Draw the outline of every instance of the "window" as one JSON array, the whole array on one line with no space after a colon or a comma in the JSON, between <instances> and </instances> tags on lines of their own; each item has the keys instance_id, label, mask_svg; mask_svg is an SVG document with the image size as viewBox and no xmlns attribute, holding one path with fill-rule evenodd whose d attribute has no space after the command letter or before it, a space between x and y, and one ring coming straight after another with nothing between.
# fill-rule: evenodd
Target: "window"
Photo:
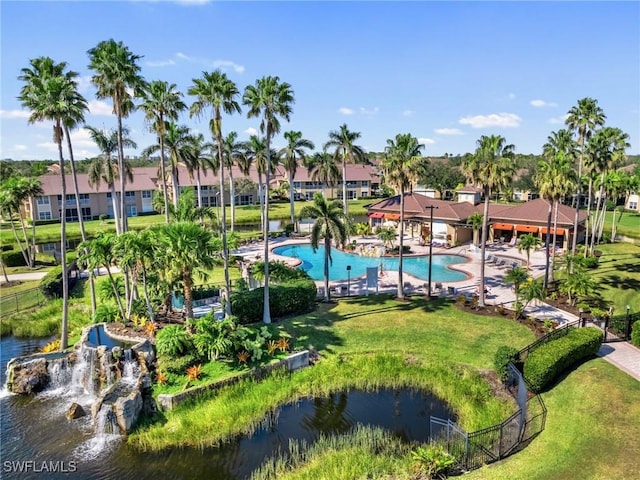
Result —
<instances>
[{"instance_id":1,"label":"window","mask_svg":"<svg viewBox=\"0 0 640 480\"><path fill-rule=\"evenodd\" d=\"M67 221L73 222L78 221L78 213L76 208L67 208L65 211L65 216Z\"/></svg>"},{"instance_id":2,"label":"window","mask_svg":"<svg viewBox=\"0 0 640 480\"><path fill-rule=\"evenodd\" d=\"M297 181L294 181L293 184L294 189L300 189L301 187L301 182Z\"/></svg>"},{"instance_id":3,"label":"window","mask_svg":"<svg viewBox=\"0 0 640 480\"><path fill-rule=\"evenodd\" d=\"M81 205L89 205L90 203L89 194L79 194L80 202Z\"/></svg>"},{"instance_id":4,"label":"window","mask_svg":"<svg viewBox=\"0 0 640 480\"><path fill-rule=\"evenodd\" d=\"M638 203L633 201L630 201L629 204L629 209L633 210L637 210L638 208Z\"/></svg>"},{"instance_id":5,"label":"window","mask_svg":"<svg viewBox=\"0 0 640 480\"><path fill-rule=\"evenodd\" d=\"M307 192L306 195L306 200L313 200L314 194L315 193Z\"/></svg>"},{"instance_id":6,"label":"window","mask_svg":"<svg viewBox=\"0 0 640 480\"><path fill-rule=\"evenodd\" d=\"M236 205L252 205L253 203L253 195L239 195L235 197L236 201Z\"/></svg>"},{"instance_id":7,"label":"window","mask_svg":"<svg viewBox=\"0 0 640 480\"><path fill-rule=\"evenodd\" d=\"M39 205L50 205L50 200L48 196L40 196L36 197L38 206Z\"/></svg>"},{"instance_id":8,"label":"window","mask_svg":"<svg viewBox=\"0 0 640 480\"><path fill-rule=\"evenodd\" d=\"M362 187L368 187L370 182L366 180L363 180L361 183Z\"/></svg>"},{"instance_id":9,"label":"window","mask_svg":"<svg viewBox=\"0 0 640 480\"><path fill-rule=\"evenodd\" d=\"M129 217L133 217L137 216L137 209L135 205L126 205L125 210L126 208L126 216Z\"/></svg>"},{"instance_id":10,"label":"window","mask_svg":"<svg viewBox=\"0 0 640 480\"><path fill-rule=\"evenodd\" d=\"M152 191L150 190L146 190L142 191L142 198L145 199L151 199L152 197Z\"/></svg>"},{"instance_id":11,"label":"window","mask_svg":"<svg viewBox=\"0 0 640 480\"><path fill-rule=\"evenodd\" d=\"M92 219L91 212L91 208L87 207L82 207L84 208L81 208L83 220L90 220Z\"/></svg>"},{"instance_id":12,"label":"window","mask_svg":"<svg viewBox=\"0 0 640 480\"><path fill-rule=\"evenodd\" d=\"M46 211L42 212L43 211L39 212L38 217L39 220L51 220L52 218L51 212L50 211Z\"/></svg>"}]
</instances>

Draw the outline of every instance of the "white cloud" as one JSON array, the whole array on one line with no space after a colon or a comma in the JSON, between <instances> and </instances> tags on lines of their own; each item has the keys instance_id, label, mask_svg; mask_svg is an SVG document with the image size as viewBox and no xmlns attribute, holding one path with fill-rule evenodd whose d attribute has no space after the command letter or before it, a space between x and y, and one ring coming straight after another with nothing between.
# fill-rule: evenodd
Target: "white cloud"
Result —
<instances>
[{"instance_id":1,"label":"white cloud","mask_svg":"<svg viewBox=\"0 0 640 480\"><path fill-rule=\"evenodd\" d=\"M176 62L172 59L171 59L166 60L150 61L145 61L145 65L151 67L163 67L168 66L175 65Z\"/></svg>"},{"instance_id":2,"label":"white cloud","mask_svg":"<svg viewBox=\"0 0 640 480\"><path fill-rule=\"evenodd\" d=\"M500 127L505 128L512 128L519 127L521 119L518 115L511 113L496 113L498 114L480 115L463 117L459 121L460 124L469 125L473 128Z\"/></svg>"},{"instance_id":3,"label":"white cloud","mask_svg":"<svg viewBox=\"0 0 640 480\"><path fill-rule=\"evenodd\" d=\"M512 100L516 98L516 95L514 93L510 93L507 95L508 99Z\"/></svg>"},{"instance_id":4,"label":"white cloud","mask_svg":"<svg viewBox=\"0 0 640 480\"><path fill-rule=\"evenodd\" d=\"M0 118L8 119L29 118L30 114L30 112L26 110L0 110Z\"/></svg>"},{"instance_id":5,"label":"white cloud","mask_svg":"<svg viewBox=\"0 0 640 480\"><path fill-rule=\"evenodd\" d=\"M200 6L208 4L212 0L175 0L175 3L180 5L189 6Z\"/></svg>"},{"instance_id":6,"label":"white cloud","mask_svg":"<svg viewBox=\"0 0 640 480\"><path fill-rule=\"evenodd\" d=\"M244 132L250 135L257 135L258 133L258 132L255 128L251 127L248 127Z\"/></svg>"},{"instance_id":7,"label":"white cloud","mask_svg":"<svg viewBox=\"0 0 640 480\"><path fill-rule=\"evenodd\" d=\"M89 91L92 86L92 81L91 83L92 76L88 75L89 76L80 76L75 79L78 85L78 90L81 94L85 94Z\"/></svg>"},{"instance_id":8,"label":"white cloud","mask_svg":"<svg viewBox=\"0 0 640 480\"><path fill-rule=\"evenodd\" d=\"M407 109L402 112L402 115L406 117L410 117L414 115L415 111L408 109Z\"/></svg>"},{"instance_id":9,"label":"white cloud","mask_svg":"<svg viewBox=\"0 0 640 480\"><path fill-rule=\"evenodd\" d=\"M377 114L379 110L379 108L378 107L370 108L361 107L360 106L359 111L361 115L369 116L373 116Z\"/></svg>"},{"instance_id":10,"label":"white cloud","mask_svg":"<svg viewBox=\"0 0 640 480\"><path fill-rule=\"evenodd\" d=\"M434 129L435 133L442 135L464 135L464 134L460 129L454 128L437 128L439 129Z\"/></svg>"},{"instance_id":11,"label":"white cloud","mask_svg":"<svg viewBox=\"0 0 640 480\"><path fill-rule=\"evenodd\" d=\"M537 99L533 99L535 100L530 101L530 104L535 107L556 107L557 105L556 103L552 102L547 102L543 100Z\"/></svg>"},{"instance_id":12,"label":"white cloud","mask_svg":"<svg viewBox=\"0 0 640 480\"><path fill-rule=\"evenodd\" d=\"M418 143L425 145L429 145L434 144L437 142L433 139L424 137L420 137L419 139L418 137Z\"/></svg>"},{"instance_id":13,"label":"white cloud","mask_svg":"<svg viewBox=\"0 0 640 480\"><path fill-rule=\"evenodd\" d=\"M103 101L99 100L92 100L88 102L89 110L92 115L113 115L113 110L112 106Z\"/></svg>"},{"instance_id":14,"label":"white cloud","mask_svg":"<svg viewBox=\"0 0 640 480\"><path fill-rule=\"evenodd\" d=\"M29 148L25 145L17 144L15 144L13 148L16 151L25 151Z\"/></svg>"},{"instance_id":15,"label":"white cloud","mask_svg":"<svg viewBox=\"0 0 640 480\"><path fill-rule=\"evenodd\" d=\"M568 118L568 114L565 114L558 117L549 118L548 123L553 124L564 124L567 118Z\"/></svg>"},{"instance_id":16,"label":"white cloud","mask_svg":"<svg viewBox=\"0 0 640 480\"><path fill-rule=\"evenodd\" d=\"M342 114L343 115L353 115L354 113L355 112L351 109L346 107L342 107L338 109L338 112Z\"/></svg>"},{"instance_id":17,"label":"white cloud","mask_svg":"<svg viewBox=\"0 0 640 480\"><path fill-rule=\"evenodd\" d=\"M178 59L194 63L200 64L207 67L218 68L222 70L227 70L231 69L237 73L242 73L245 71L245 67L232 61L228 60L213 60L202 57L195 57L187 55L182 52L177 52L174 56Z\"/></svg>"}]
</instances>

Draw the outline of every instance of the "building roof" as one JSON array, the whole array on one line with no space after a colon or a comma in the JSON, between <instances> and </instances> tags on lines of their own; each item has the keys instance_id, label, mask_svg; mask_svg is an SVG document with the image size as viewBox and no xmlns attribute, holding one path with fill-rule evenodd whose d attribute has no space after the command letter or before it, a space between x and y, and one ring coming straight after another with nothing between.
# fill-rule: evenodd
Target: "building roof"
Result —
<instances>
[{"instance_id":1,"label":"building roof","mask_svg":"<svg viewBox=\"0 0 640 480\"><path fill-rule=\"evenodd\" d=\"M457 193L483 193L483 188L472 185L466 185L461 188L457 189Z\"/></svg>"},{"instance_id":2,"label":"building roof","mask_svg":"<svg viewBox=\"0 0 640 480\"><path fill-rule=\"evenodd\" d=\"M542 224L546 225L548 216L549 207L549 203L546 199L538 198L519 205L510 206L490 214L490 221L499 221L524 222ZM558 225L562 225L573 226L575 217L575 208L562 204L558 204ZM587 213L581 210L579 213L579 223L582 223L587 217Z\"/></svg>"},{"instance_id":3,"label":"building roof","mask_svg":"<svg viewBox=\"0 0 640 480\"><path fill-rule=\"evenodd\" d=\"M135 168L133 172L134 179L131 183L127 181L127 191L156 190L157 174L150 175L147 171L142 172ZM78 183L78 193L82 194L101 193L106 193L110 191L107 182L101 181L99 185L90 185L88 179L88 174L77 174L76 176ZM61 195L61 175L57 174L46 174L39 177L44 195ZM73 178L70 174L65 174L67 193L74 194ZM120 191L118 179L115 186L116 191ZM151 168L154 172L158 169ZM148 167L143 170L149 170Z\"/></svg>"}]
</instances>

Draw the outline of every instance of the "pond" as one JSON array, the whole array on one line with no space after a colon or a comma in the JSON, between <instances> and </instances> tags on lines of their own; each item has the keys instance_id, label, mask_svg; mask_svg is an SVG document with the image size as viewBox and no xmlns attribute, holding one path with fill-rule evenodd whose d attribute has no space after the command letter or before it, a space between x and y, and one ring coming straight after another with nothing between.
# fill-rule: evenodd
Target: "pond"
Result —
<instances>
[{"instance_id":1,"label":"pond","mask_svg":"<svg viewBox=\"0 0 640 480\"><path fill-rule=\"evenodd\" d=\"M116 435L94 436L88 417L69 422L64 417L64 412L74 399L64 392L49 394L45 392L33 398L4 394L0 399L2 411L1 428L2 436L1 453L4 468L2 478L39 479L74 478L83 479L177 479L186 478L237 479L246 478L269 457L287 449L289 440L305 440L312 443L321 434L345 433L358 424L382 427L406 441L427 441L429 437L429 415L456 420L455 416L445 403L430 394L407 389L393 390L389 389L376 392L347 391L320 398L307 398L281 408L267 416L261 427L252 436L239 436L218 448L196 449L174 449L157 454L140 454L129 447ZM15 355L31 353L46 342L10 338L2 338L1 361L2 383L7 361ZM32 460L39 464L43 462L59 462L75 471L71 473L50 472L45 475L31 471L18 474L7 470L7 462L18 462Z\"/></svg>"}]
</instances>

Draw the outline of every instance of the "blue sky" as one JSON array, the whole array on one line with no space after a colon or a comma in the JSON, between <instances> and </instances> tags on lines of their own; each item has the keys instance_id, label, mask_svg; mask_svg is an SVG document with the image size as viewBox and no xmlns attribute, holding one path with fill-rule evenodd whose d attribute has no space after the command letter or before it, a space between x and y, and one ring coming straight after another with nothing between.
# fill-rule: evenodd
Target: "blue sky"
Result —
<instances>
[{"instance_id":1,"label":"blue sky","mask_svg":"<svg viewBox=\"0 0 640 480\"><path fill-rule=\"evenodd\" d=\"M21 84L16 78L32 57L48 56L80 73L80 90L90 102L87 124L104 129L116 126L109 101L98 101L91 83L87 50L109 37L125 43L133 53L144 56L140 62L145 79L175 82L190 106L187 89L202 72L222 68L241 90L264 75L276 75L292 85L296 99L290 123L282 122L282 131L299 130L320 149L330 132L346 122L351 130L361 132L360 145L370 151L383 151L387 139L399 133L411 133L425 143L425 155L460 154L473 151L480 135L500 134L521 153L539 153L549 134L563 127L565 113L582 97L596 98L607 116L607 125L621 128L631 136L629 153L640 154L640 2L272 2L142 1L123 2L0 2L1 34L0 158L27 159L58 159L49 124L29 125L17 99ZM235 129L243 140L259 128L259 120L246 118L246 111L223 119L224 133ZM139 112L124 120L141 149L155 142ZM82 128L73 134L77 159L98 153ZM207 120L190 119L185 112L179 122L207 134ZM274 147L282 146L282 136L274 138Z\"/></svg>"}]
</instances>

